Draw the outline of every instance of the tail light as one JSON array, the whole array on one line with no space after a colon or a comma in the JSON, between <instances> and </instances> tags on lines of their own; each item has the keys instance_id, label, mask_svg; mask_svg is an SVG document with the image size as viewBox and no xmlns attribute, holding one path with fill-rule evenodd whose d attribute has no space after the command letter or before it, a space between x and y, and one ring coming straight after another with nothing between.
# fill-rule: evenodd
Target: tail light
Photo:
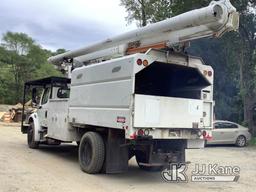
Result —
<instances>
[{"instance_id":1,"label":"tail light","mask_svg":"<svg viewBox=\"0 0 256 192\"><path fill-rule=\"evenodd\" d=\"M204 70L203 73L206 77L207 76L211 77L213 74L213 72L211 71Z\"/></svg>"},{"instance_id":2,"label":"tail light","mask_svg":"<svg viewBox=\"0 0 256 192\"><path fill-rule=\"evenodd\" d=\"M208 75L210 78L213 74L212 71L208 71Z\"/></svg>"},{"instance_id":3,"label":"tail light","mask_svg":"<svg viewBox=\"0 0 256 192\"><path fill-rule=\"evenodd\" d=\"M148 60L143 60L143 64L145 67L148 66L149 62L148 64Z\"/></svg>"},{"instance_id":4,"label":"tail light","mask_svg":"<svg viewBox=\"0 0 256 192\"><path fill-rule=\"evenodd\" d=\"M131 135L130 136L131 139L136 139L137 137L136 132L135 132Z\"/></svg>"},{"instance_id":5,"label":"tail light","mask_svg":"<svg viewBox=\"0 0 256 192\"><path fill-rule=\"evenodd\" d=\"M137 62L138 65L142 65L142 63L143 63L141 59L138 59Z\"/></svg>"},{"instance_id":6,"label":"tail light","mask_svg":"<svg viewBox=\"0 0 256 192\"><path fill-rule=\"evenodd\" d=\"M143 136L144 134L144 130L143 129L139 129L137 132L138 137L139 136Z\"/></svg>"},{"instance_id":7,"label":"tail light","mask_svg":"<svg viewBox=\"0 0 256 192\"><path fill-rule=\"evenodd\" d=\"M206 137L207 133L206 131L203 131L202 134L204 138Z\"/></svg>"}]
</instances>

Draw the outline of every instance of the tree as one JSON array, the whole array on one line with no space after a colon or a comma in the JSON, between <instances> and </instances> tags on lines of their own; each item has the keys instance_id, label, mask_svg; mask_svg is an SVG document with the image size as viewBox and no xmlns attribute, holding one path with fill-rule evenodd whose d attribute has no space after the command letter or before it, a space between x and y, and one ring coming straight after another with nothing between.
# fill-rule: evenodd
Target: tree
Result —
<instances>
[{"instance_id":1,"label":"tree","mask_svg":"<svg viewBox=\"0 0 256 192\"><path fill-rule=\"evenodd\" d=\"M244 108L244 120L247 125L252 129L252 133L256 136L256 119L253 118L255 112L254 109L256 105L256 72L255 74L256 66L255 54L256 46L256 40L255 36L256 32L256 15L252 12L247 9L241 12L241 23L239 33L239 41L240 39L239 49L237 49L238 56L237 57L237 61L239 61L240 69L240 84L241 94L243 102ZM256 7L254 3L254 10ZM250 8L253 5L251 4Z\"/></svg>"},{"instance_id":2,"label":"tree","mask_svg":"<svg viewBox=\"0 0 256 192\"><path fill-rule=\"evenodd\" d=\"M56 76L62 75L55 69L53 65L47 63L47 58L53 54L50 51L42 49L39 45L37 45L33 39L27 35L23 33L19 33L7 32L2 39L2 46L0 46L0 66L1 70L0 79L1 84L0 87L0 102L13 104L21 101L23 90L23 86L26 81L34 79L53 75Z\"/></svg>"},{"instance_id":3,"label":"tree","mask_svg":"<svg viewBox=\"0 0 256 192\"><path fill-rule=\"evenodd\" d=\"M28 34L22 33L18 33L8 32L3 36L2 40L3 40L2 46L6 48L8 50L14 51L19 55L26 55L30 49L29 48L34 44L34 40L27 35Z\"/></svg>"},{"instance_id":4,"label":"tree","mask_svg":"<svg viewBox=\"0 0 256 192\"><path fill-rule=\"evenodd\" d=\"M170 7L172 3L172 0L121 0L121 5L125 7L128 13L128 15L125 19L130 23L133 21L137 21L137 25L140 27L145 26L149 23L155 22L171 16L171 12Z\"/></svg>"},{"instance_id":5,"label":"tree","mask_svg":"<svg viewBox=\"0 0 256 192\"><path fill-rule=\"evenodd\" d=\"M61 49L57 49L56 52L55 52L51 55L56 55L61 54L67 52L67 50L66 49L60 48Z\"/></svg>"},{"instance_id":6,"label":"tree","mask_svg":"<svg viewBox=\"0 0 256 192\"><path fill-rule=\"evenodd\" d=\"M126 19L127 20L129 24L130 23L135 20L138 21L137 25L140 26L146 26L148 18L146 18L146 15L149 15L149 13L146 13L146 7L150 7L148 5L148 1L146 0L121 0L121 5L125 7L128 13L128 17L127 15Z\"/></svg>"},{"instance_id":7,"label":"tree","mask_svg":"<svg viewBox=\"0 0 256 192\"><path fill-rule=\"evenodd\" d=\"M128 14L126 18L129 24L134 21L136 21L138 26L140 27L145 26L149 23L154 23L176 15L181 13L182 12L190 10L198 7L199 3L201 6L205 6L209 4L209 0L191 0L189 1L185 0L181 1L177 0L121 0L121 5L125 7ZM187 10L183 9L186 8Z\"/></svg>"}]
</instances>

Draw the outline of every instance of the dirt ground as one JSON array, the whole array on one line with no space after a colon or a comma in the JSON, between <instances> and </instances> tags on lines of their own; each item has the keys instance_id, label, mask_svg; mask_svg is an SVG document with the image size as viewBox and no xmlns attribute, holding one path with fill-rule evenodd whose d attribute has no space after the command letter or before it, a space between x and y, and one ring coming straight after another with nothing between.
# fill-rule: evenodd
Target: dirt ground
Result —
<instances>
[{"instance_id":1,"label":"dirt ground","mask_svg":"<svg viewBox=\"0 0 256 192\"><path fill-rule=\"evenodd\" d=\"M6 112L14 106L11 105L4 105L0 104L0 112Z\"/></svg>"},{"instance_id":2,"label":"dirt ground","mask_svg":"<svg viewBox=\"0 0 256 192\"><path fill-rule=\"evenodd\" d=\"M26 135L22 135L18 124L8 124L0 123L0 192L13 192L20 191L25 192L29 191L38 192L53 192L51 191L72 192L86 191L94 192L109 191L113 192L130 191L150 192L157 191L166 192L175 191L184 192L193 191L197 192L204 191L228 191L251 192L256 190L256 148L249 147L245 148L238 148L231 146L220 147L218 146L201 149L194 149L187 150L187 160L191 161L189 169L193 168L195 163L217 163L224 166L227 165L240 166L241 170L239 182L194 183L190 181L187 183L165 183L161 178L160 173L153 173L145 172L139 169L134 159L129 162L129 169L128 173L108 175L105 174L91 175L84 173L79 169L77 154L77 148L75 144L67 144L59 146L43 146L36 150L29 149L26 144Z\"/></svg>"}]
</instances>

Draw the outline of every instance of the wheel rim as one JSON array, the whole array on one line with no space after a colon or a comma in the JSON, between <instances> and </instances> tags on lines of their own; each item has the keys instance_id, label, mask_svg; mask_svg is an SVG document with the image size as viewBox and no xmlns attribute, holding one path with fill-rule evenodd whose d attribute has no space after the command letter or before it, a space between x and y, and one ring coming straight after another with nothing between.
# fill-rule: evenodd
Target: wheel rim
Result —
<instances>
[{"instance_id":1,"label":"wheel rim","mask_svg":"<svg viewBox=\"0 0 256 192\"><path fill-rule=\"evenodd\" d=\"M86 142L83 147L82 150L82 162L83 162L85 166L89 166L91 162L92 156L92 148L90 143L88 142Z\"/></svg>"},{"instance_id":2,"label":"wheel rim","mask_svg":"<svg viewBox=\"0 0 256 192\"><path fill-rule=\"evenodd\" d=\"M245 144L245 138L243 137L239 137L238 140L238 145L240 146L244 146Z\"/></svg>"}]
</instances>

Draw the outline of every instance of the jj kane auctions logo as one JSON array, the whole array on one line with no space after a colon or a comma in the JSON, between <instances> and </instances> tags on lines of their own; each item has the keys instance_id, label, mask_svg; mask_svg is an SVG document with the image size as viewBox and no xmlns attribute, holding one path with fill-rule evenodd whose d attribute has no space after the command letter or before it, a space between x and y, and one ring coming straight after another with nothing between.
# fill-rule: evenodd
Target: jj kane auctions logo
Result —
<instances>
[{"instance_id":1,"label":"jj kane auctions logo","mask_svg":"<svg viewBox=\"0 0 256 192\"><path fill-rule=\"evenodd\" d=\"M191 173L191 181L194 182L234 182L238 181L240 172L240 168L237 166L220 166L217 164L207 164L209 165L203 164L195 164L194 168ZM170 166L161 173L161 175L164 181L169 182L188 182L188 174L187 176L188 165L186 164L170 164Z\"/></svg>"}]
</instances>

